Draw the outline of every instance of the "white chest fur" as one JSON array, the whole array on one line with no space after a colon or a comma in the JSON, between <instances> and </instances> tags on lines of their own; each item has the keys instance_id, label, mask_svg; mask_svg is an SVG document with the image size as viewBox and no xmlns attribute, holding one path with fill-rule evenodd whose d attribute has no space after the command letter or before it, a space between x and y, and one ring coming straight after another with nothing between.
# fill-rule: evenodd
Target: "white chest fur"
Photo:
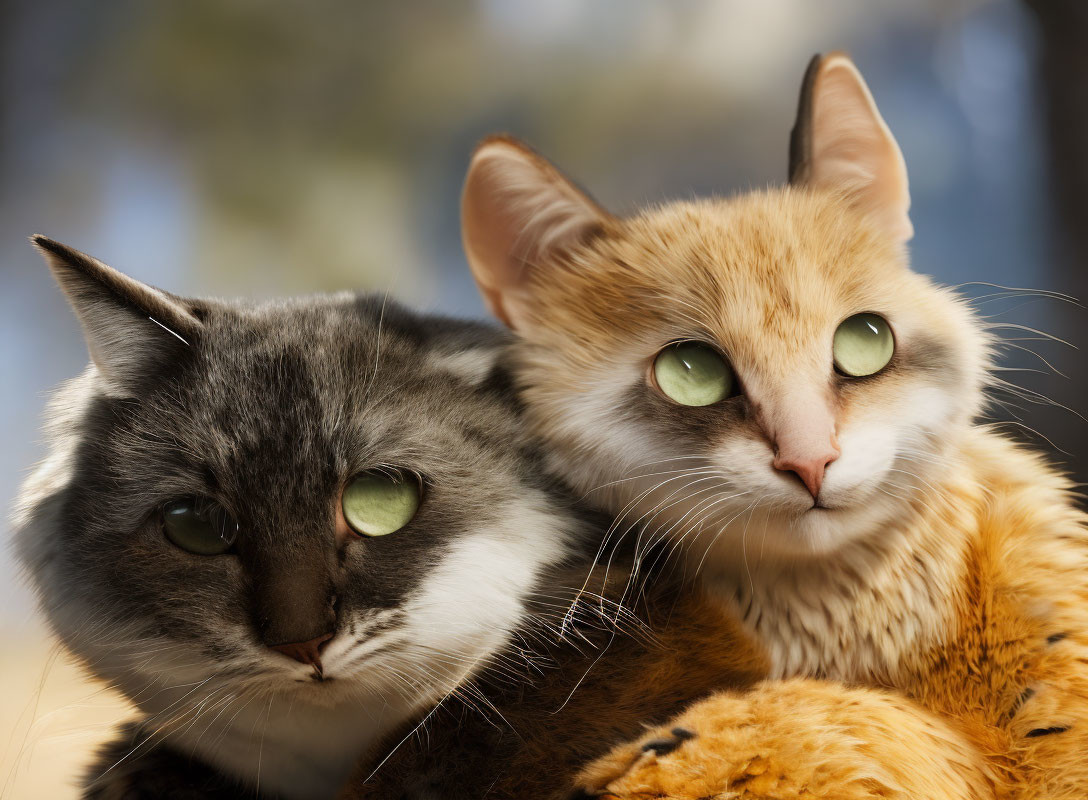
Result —
<instances>
[{"instance_id":1,"label":"white chest fur","mask_svg":"<svg viewBox=\"0 0 1088 800\"><path fill-rule=\"evenodd\" d=\"M895 543L884 540L879 547L856 545L832 557L799 564L753 567L750 574L703 572L706 586L740 616L755 639L765 647L771 663L771 677L808 676L850 681L892 681L910 656L939 642L946 635L953 617L949 587L954 586L963 560L950 544L934 552L903 541Z\"/></svg>"}]
</instances>

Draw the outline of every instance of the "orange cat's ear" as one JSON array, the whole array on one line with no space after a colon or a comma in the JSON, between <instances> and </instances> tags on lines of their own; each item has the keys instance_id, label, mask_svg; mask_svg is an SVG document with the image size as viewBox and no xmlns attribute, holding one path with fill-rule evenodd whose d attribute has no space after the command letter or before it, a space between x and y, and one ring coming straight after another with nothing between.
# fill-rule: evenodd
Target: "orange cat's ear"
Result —
<instances>
[{"instance_id":1,"label":"orange cat's ear","mask_svg":"<svg viewBox=\"0 0 1088 800\"><path fill-rule=\"evenodd\" d=\"M467 258L482 294L491 311L511 328L518 329L523 322L530 272L558 253L585 240L600 228L609 215L548 162L525 145L509 137L499 136L486 139L477 148L471 161L462 196L462 237Z\"/></svg>"},{"instance_id":2,"label":"orange cat's ear","mask_svg":"<svg viewBox=\"0 0 1088 800\"><path fill-rule=\"evenodd\" d=\"M878 110L860 73L848 56L840 52L826 56L817 55L810 63L803 82L796 120L790 140L790 183L814 186L842 192L899 241L907 241L914 233L908 214L910 202L906 167L901 151Z\"/></svg>"}]
</instances>

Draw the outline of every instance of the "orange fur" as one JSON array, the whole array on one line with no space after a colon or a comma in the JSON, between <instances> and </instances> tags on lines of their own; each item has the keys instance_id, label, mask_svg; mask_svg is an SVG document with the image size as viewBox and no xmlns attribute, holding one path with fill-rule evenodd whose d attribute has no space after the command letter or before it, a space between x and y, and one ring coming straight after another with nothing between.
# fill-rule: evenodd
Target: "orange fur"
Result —
<instances>
[{"instance_id":1,"label":"orange fur","mask_svg":"<svg viewBox=\"0 0 1088 800\"><path fill-rule=\"evenodd\" d=\"M605 787L600 796L607 798L672 798L676 800L829 798L835 800L870 798L977 800L989 791L990 781L981 768L976 752L960 733L936 716L922 714L908 702L884 692L854 689L803 679L763 684L744 694L721 694L703 702L635 742L620 747L585 770L576 780L584 787ZM656 753L653 743L674 741L676 728L698 734L671 752ZM909 758L904 759L904 744L909 744Z\"/></svg>"},{"instance_id":2,"label":"orange fur","mask_svg":"<svg viewBox=\"0 0 1088 800\"><path fill-rule=\"evenodd\" d=\"M699 734L692 745L663 760L631 760L632 745L623 746L583 773L587 788L611 798L732 796L741 797L915 797L1084 798L1088 785L1088 565L1088 543L1084 518L1069 501L1067 484L1037 458L982 428L964 444L964 473L942 488L948 493L911 523L924 526L916 531L919 553L938 539L957 542L956 580L948 586L952 613L941 641L916 652L903 652L894 671L877 682L894 688L945 720L945 725L979 754L973 764L967 756L972 750L959 745L953 765L963 784L949 776L948 765L935 765L916 730L931 724L920 709L896 704L881 693L864 700L865 691L822 685L804 692L804 683L796 685L790 716L753 721L750 716L773 701L782 684L765 685L755 695L716 697L697 704L665 727L681 725ZM845 719L863 730L862 740L873 749L850 752L850 734L832 728L834 762L845 774L868 769L875 752L884 766L903 766L918 783L909 789L854 795L853 779L834 789L833 775L822 774L819 792L807 776L829 757L821 752L815 764L795 756L792 736L810 726L824 701L840 704ZM765 793L731 795L744 759L758 756L758 760L790 765ZM739 752L734 747L740 734L750 738ZM978 790L982 775L992 788ZM799 782L812 794L796 793ZM856 710L848 704L851 697L861 704Z\"/></svg>"},{"instance_id":3,"label":"orange fur","mask_svg":"<svg viewBox=\"0 0 1088 800\"><path fill-rule=\"evenodd\" d=\"M768 685L747 699L731 695L706 700L682 717L697 736L666 758L631 758L630 745L589 769L590 789L621 797L731 797L736 767L750 754L779 765L794 744L788 725L750 732L758 753L722 753L714 737L746 714L744 703L772 702L777 691L794 693L800 719L826 719L829 691L844 703L863 687L895 691L902 701L875 694L863 703L874 724L866 741L930 789L871 789L871 796L974 796L977 775L993 783L984 794L1005 798L1079 798L1088 796L1088 531L1066 481L1038 458L977 421L990 373L991 334L961 299L909 269L903 242L910 234L902 159L853 64L838 54L815 64L806 83L795 141L799 184L728 199L673 203L623 220L604 213L519 144L503 138L480 145L464 191L466 249L477 280L521 337L517 359L522 392L537 431L551 446L551 466L617 518L611 537L638 530L639 541L673 540L687 569L767 650L772 678L803 676L841 681L830 686ZM657 353L674 340L702 341L727 357L741 391L707 407L685 407L666 399L649 378ZM885 368L860 380L833 369L832 338L841 321L862 312L882 315L895 334L895 355ZM782 430L805 432L808 420L831 418L834 452L817 497L776 464ZM931 729L940 725L977 754L956 785L895 731ZM818 765L794 762L770 797L794 797ZM835 744L845 774L869 769L870 754ZM823 796L856 796L827 786ZM483 230L488 247L472 247Z\"/></svg>"}]
</instances>

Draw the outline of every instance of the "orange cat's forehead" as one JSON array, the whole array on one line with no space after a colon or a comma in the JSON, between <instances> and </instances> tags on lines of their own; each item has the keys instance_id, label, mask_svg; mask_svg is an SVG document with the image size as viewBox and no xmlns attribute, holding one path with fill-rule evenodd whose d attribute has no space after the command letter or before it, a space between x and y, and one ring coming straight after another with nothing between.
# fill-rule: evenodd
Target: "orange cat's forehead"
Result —
<instances>
[{"instance_id":1,"label":"orange cat's forehead","mask_svg":"<svg viewBox=\"0 0 1088 800\"><path fill-rule=\"evenodd\" d=\"M917 286L906 266L904 250L880 235L835 195L786 189L751 194L735 199L672 204L617 223L559 267L561 277L541 269L534 290L539 302L538 325L571 334L587 350L620 348L645 339L660 344L661 338L708 337L728 348L733 359L767 362L768 351L781 350L780 364L795 366L805 355L800 343L826 337L845 316L863 311L886 311L889 303L909 301Z\"/></svg>"}]
</instances>

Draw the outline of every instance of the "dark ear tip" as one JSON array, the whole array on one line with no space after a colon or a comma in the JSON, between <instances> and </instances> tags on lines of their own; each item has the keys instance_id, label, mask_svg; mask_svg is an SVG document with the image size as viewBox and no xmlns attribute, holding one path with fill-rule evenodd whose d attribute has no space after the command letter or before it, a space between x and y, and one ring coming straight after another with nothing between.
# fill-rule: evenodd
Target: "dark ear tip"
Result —
<instances>
[{"instance_id":1,"label":"dark ear tip","mask_svg":"<svg viewBox=\"0 0 1088 800\"><path fill-rule=\"evenodd\" d=\"M53 258L72 265L77 265L89 259L86 255L62 243L41 234L35 234L29 238L31 242L49 261Z\"/></svg>"},{"instance_id":2,"label":"dark ear tip","mask_svg":"<svg viewBox=\"0 0 1088 800\"><path fill-rule=\"evenodd\" d=\"M63 246L58 242L42 234L34 234L29 237L29 241L36 247L41 250L54 253L58 252Z\"/></svg>"},{"instance_id":3,"label":"dark ear tip","mask_svg":"<svg viewBox=\"0 0 1088 800\"><path fill-rule=\"evenodd\" d=\"M788 182L795 185L802 184L807 180L812 147L811 136L811 128L813 112L813 97L817 77L826 58L822 53L816 53L810 60L803 76L794 125L790 132L788 174Z\"/></svg>"},{"instance_id":4,"label":"dark ear tip","mask_svg":"<svg viewBox=\"0 0 1088 800\"><path fill-rule=\"evenodd\" d=\"M826 61L829 56L822 53L815 53L809 61L802 80L802 94L806 93L811 93L817 75L822 65Z\"/></svg>"},{"instance_id":5,"label":"dark ear tip","mask_svg":"<svg viewBox=\"0 0 1088 800\"><path fill-rule=\"evenodd\" d=\"M94 259L60 242L40 234L36 234L30 237L31 242L45 258L46 262L55 273L62 266L70 269L74 269L84 272L94 272L95 264Z\"/></svg>"}]
</instances>

